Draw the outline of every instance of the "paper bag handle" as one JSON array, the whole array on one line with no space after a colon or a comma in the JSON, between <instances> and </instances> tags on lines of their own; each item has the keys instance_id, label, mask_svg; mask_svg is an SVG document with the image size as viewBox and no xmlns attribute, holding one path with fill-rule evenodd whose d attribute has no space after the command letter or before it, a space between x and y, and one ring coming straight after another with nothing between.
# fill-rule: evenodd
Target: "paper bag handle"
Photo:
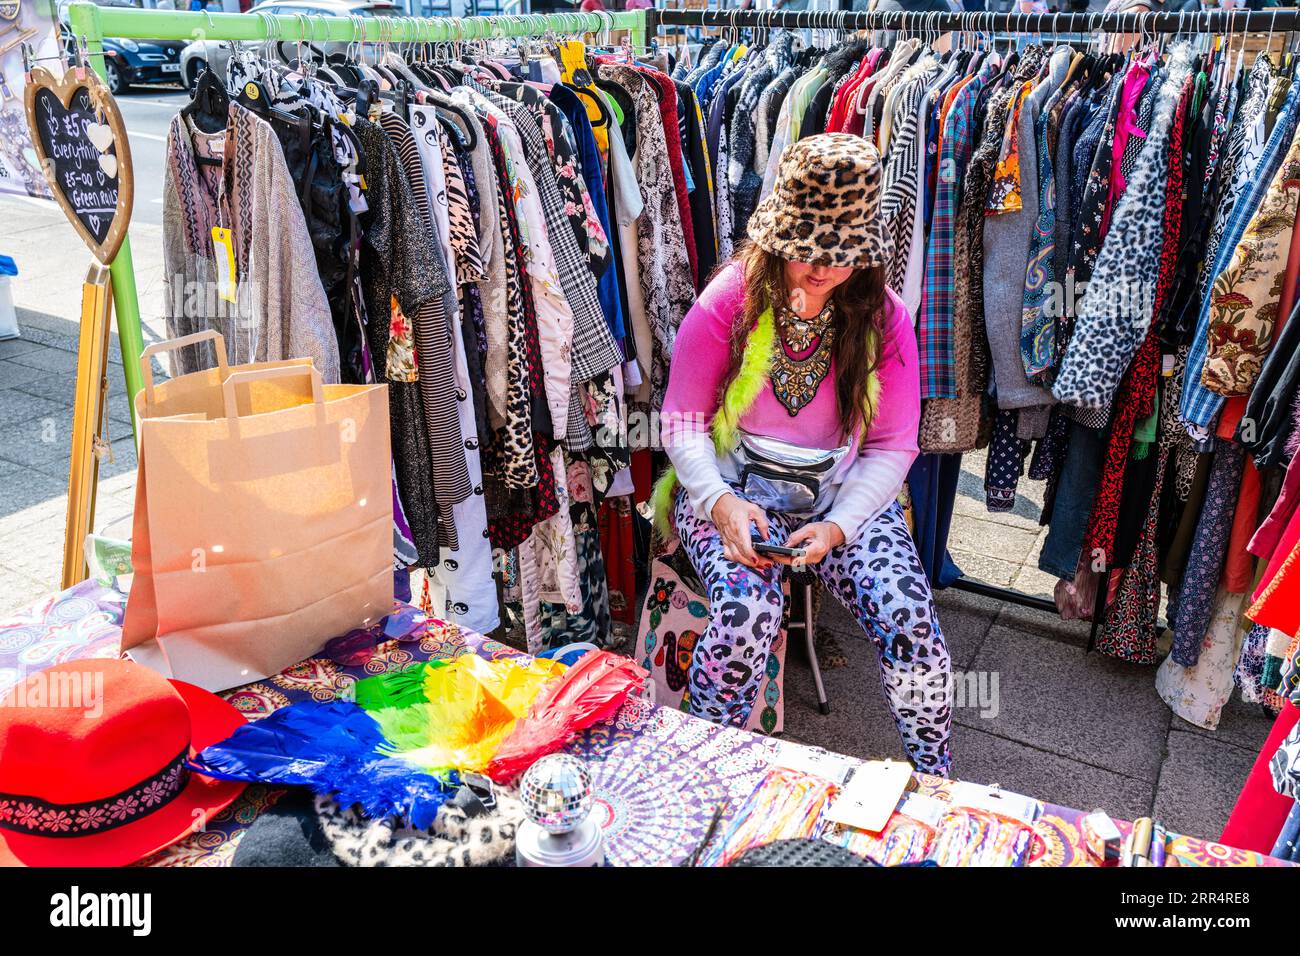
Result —
<instances>
[{"instance_id":1,"label":"paper bag handle","mask_svg":"<svg viewBox=\"0 0 1300 956\"><path fill-rule=\"evenodd\" d=\"M308 376L311 382L313 403L319 405L324 404L323 385L319 372L310 364L296 365L238 371L227 375L223 382L223 395L225 418L238 418L235 396L235 387L237 383L294 376Z\"/></svg>"},{"instance_id":2,"label":"paper bag handle","mask_svg":"<svg viewBox=\"0 0 1300 956\"><path fill-rule=\"evenodd\" d=\"M214 330L204 330L199 332L149 345L143 350L140 360L142 376L145 385L146 401L152 405L154 398L151 358L155 355L173 351L205 341L213 341L217 359L217 365L223 380L229 371L223 335Z\"/></svg>"}]
</instances>

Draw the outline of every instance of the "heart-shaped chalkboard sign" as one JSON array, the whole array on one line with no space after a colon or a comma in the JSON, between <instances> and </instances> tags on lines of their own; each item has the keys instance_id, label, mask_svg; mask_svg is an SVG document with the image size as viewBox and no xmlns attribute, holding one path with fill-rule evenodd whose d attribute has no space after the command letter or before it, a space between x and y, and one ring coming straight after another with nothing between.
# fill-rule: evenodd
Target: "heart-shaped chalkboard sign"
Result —
<instances>
[{"instance_id":1,"label":"heart-shaped chalkboard sign","mask_svg":"<svg viewBox=\"0 0 1300 956\"><path fill-rule=\"evenodd\" d=\"M92 71L69 69L60 80L44 68L32 68L25 96L26 114L38 160L58 202L96 258L107 265L119 251L130 221L133 201L133 180L129 144L121 115L109 90Z\"/></svg>"}]
</instances>

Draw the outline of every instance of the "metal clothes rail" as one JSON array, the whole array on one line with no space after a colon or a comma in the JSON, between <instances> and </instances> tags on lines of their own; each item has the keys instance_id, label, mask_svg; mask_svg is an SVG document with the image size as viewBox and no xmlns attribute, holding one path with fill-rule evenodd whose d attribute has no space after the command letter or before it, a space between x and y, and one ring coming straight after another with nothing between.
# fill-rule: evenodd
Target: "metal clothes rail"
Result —
<instances>
[{"instance_id":1,"label":"metal clothes rail","mask_svg":"<svg viewBox=\"0 0 1300 956\"><path fill-rule=\"evenodd\" d=\"M430 43L497 38L540 36L550 32L568 34L627 29L634 47L645 45L646 19L642 11L607 14L562 13L437 19L405 17L375 18L161 11L99 6L88 2L73 2L68 9L73 35L84 39L91 66L104 79L103 38L200 40ZM144 346L129 232L111 267L114 303L128 395L134 415L134 395L143 388L139 360Z\"/></svg>"},{"instance_id":2,"label":"metal clothes rail","mask_svg":"<svg viewBox=\"0 0 1300 956\"><path fill-rule=\"evenodd\" d=\"M1287 32L1300 28L1300 9L1275 9L1254 11L1241 9L1143 13L1050 13L1040 14L979 12L931 13L843 11L663 10L649 11L648 32L653 35L659 26L691 26L715 28L772 28L868 30L905 30L916 33L962 31L1057 35L1062 33L1171 35L1200 33L1225 34Z\"/></svg>"}]
</instances>

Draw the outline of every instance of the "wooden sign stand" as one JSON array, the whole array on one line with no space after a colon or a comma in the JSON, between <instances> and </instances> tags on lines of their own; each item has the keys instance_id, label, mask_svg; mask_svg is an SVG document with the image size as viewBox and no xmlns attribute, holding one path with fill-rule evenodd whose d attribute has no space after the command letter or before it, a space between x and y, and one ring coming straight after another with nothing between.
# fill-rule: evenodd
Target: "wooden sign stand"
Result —
<instances>
[{"instance_id":1,"label":"wooden sign stand","mask_svg":"<svg viewBox=\"0 0 1300 956\"><path fill-rule=\"evenodd\" d=\"M84 67L76 67L59 78L39 67L30 70L24 100L33 144L56 200L95 258L83 284L83 291L61 586L65 589L85 579L87 572L84 543L93 526L100 457L107 445L101 439L107 403L109 339L112 315L113 287L109 265L120 250L127 233L133 205L133 177L127 133L113 97L99 77Z\"/></svg>"},{"instance_id":2,"label":"wooden sign stand","mask_svg":"<svg viewBox=\"0 0 1300 956\"><path fill-rule=\"evenodd\" d=\"M61 586L65 589L85 579L88 574L83 542L93 528L96 492L103 446L101 436L107 401L109 340L111 326L112 298L111 274L107 266L96 261L90 267L83 285L81 324L79 343L64 549Z\"/></svg>"}]
</instances>

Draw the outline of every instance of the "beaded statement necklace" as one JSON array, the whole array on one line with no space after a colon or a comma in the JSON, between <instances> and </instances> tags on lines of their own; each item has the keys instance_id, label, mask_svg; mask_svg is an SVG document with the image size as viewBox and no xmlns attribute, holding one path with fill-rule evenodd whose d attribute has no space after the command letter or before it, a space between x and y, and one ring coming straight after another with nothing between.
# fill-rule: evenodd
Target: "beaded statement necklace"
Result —
<instances>
[{"instance_id":1,"label":"beaded statement necklace","mask_svg":"<svg viewBox=\"0 0 1300 956\"><path fill-rule=\"evenodd\" d=\"M776 324L780 334L773 358L770 377L775 396L790 415L794 416L812 401L829 370L835 331L832 322L834 315L834 303L829 303L816 315L809 318L801 318L789 308L783 308L777 314ZM816 343L812 352L803 358L796 359L789 353L806 351Z\"/></svg>"}]
</instances>

